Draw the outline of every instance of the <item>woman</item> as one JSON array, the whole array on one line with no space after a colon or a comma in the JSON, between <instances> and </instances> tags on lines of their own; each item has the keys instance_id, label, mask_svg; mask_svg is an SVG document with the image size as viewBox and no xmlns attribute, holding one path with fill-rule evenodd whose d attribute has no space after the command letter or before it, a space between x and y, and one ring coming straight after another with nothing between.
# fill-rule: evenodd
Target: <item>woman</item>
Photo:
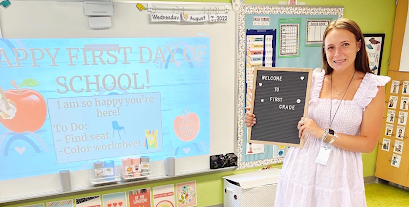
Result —
<instances>
[{"instance_id":1,"label":"woman","mask_svg":"<svg viewBox=\"0 0 409 207\"><path fill-rule=\"evenodd\" d=\"M285 159L279 181L275 203L275 207L325 207L338 206L346 207L350 206L357 207L366 206L361 153L370 153L376 146L380 132L385 100L384 86L391 78L383 76L377 76L371 73L365 48L364 37L359 27L354 21L346 19L333 20L324 33L322 53L323 65L323 70L314 70L308 112L308 117L302 117L298 123L299 137L306 140L303 148L291 148ZM254 114L246 113L245 122L248 127L256 124L256 118Z\"/></svg>"}]
</instances>

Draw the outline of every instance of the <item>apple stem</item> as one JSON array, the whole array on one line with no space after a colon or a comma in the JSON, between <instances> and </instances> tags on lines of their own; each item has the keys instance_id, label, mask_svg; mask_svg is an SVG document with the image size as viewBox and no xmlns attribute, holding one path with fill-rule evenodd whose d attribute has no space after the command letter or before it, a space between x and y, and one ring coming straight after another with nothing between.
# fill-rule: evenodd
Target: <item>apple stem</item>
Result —
<instances>
[{"instance_id":1,"label":"apple stem","mask_svg":"<svg viewBox=\"0 0 409 207\"><path fill-rule=\"evenodd\" d=\"M183 112L185 116L187 115L189 111L189 107L188 107L183 111L185 112Z\"/></svg>"},{"instance_id":2,"label":"apple stem","mask_svg":"<svg viewBox=\"0 0 409 207\"><path fill-rule=\"evenodd\" d=\"M20 90L15 81L16 80L12 80L11 83L17 90L18 94L21 94Z\"/></svg>"}]
</instances>

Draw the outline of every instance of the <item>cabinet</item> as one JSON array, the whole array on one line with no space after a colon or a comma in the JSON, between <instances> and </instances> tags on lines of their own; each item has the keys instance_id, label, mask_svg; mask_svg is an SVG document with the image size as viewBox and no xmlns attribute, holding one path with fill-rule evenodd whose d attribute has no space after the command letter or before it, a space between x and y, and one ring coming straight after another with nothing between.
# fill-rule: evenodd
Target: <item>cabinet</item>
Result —
<instances>
[{"instance_id":1,"label":"cabinet","mask_svg":"<svg viewBox=\"0 0 409 207\"><path fill-rule=\"evenodd\" d=\"M385 107L381 135L379 141L378 152L376 164L375 176L397 184L409 187L409 123L408 119L409 109L409 72L389 71L388 76L391 77L391 81L386 85L385 102Z\"/></svg>"}]
</instances>

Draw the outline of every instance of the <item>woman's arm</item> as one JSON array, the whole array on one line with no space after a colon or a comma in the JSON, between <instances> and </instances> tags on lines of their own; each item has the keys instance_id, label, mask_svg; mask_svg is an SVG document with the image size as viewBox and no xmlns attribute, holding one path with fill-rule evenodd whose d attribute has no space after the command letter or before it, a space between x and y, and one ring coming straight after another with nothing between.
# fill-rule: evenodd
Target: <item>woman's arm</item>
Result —
<instances>
[{"instance_id":1,"label":"woman's arm","mask_svg":"<svg viewBox=\"0 0 409 207\"><path fill-rule=\"evenodd\" d=\"M378 142L379 137L382 126L382 120L384 109L385 97L385 93L383 85L382 87L378 87L378 92L376 96L370 103L366 108L363 115L363 119L361 125L361 131L360 136L353 136L341 134L338 134L339 138L334 141L333 145L342 149L356 152L369 153L373 151Z\"/></svg>"},{"instance_id":2,"label":"woman's arm","mask_svg":"<svg viewBox=\"0 0 409 207\"><path fill-rule=\"evenodd\" d=\"M359 136L355 136L342 134L336 132L338 136L332 144L332 145L345 150L356 152L368 153L372 152L377 144L381 129L382 124L382 120L384 109L385 97L384 86L378 88L378 92L376 96L365 109L361 125L361 132ZM309 119L305 120L304 116L298 124L299 134L300 138L304 138L306 132L318 139L322 139L323 129L317 126L317 125L313 120Z\"/></svg>"}]
</instances>

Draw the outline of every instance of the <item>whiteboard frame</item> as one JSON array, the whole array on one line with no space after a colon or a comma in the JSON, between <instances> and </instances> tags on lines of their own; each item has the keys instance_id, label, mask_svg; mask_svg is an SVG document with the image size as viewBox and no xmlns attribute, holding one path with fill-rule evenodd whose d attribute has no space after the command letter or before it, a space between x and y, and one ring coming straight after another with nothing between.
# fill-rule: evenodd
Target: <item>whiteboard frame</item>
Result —
<instances>
[{"instance_id":1,"label":"whiteboard frame","mask_svg":"<svg viewBox=\"0 0 409 207\"><path fill-rule=\"evenodd\" d=\"M220 99L224 102L218 104L210 102L210 114L211 122L218 115L227 113L227 116L210 125L210 142L218 141L217 137L231 138L231 142L218 142L218 146L216 150L209 149L211 154L187 158L195 159L195 163L191 163L194 169L181 172L176 169L176 176L170 178L165 176L164 161L160 161L150 162L151 169L161 169L148 179L130 182L121 182L112 185L97 187L91 187L89 184L89 170L82 170L71 172L71 177L73 190L69 192L62 192L58 173L3 181L0 181L0 191L3 192L2 186L25 186L29 189L23 192L10 192L4 197L0 197L0 205L4 203L10 204L31 202L30 201L81 194L88 192L106 190L120 188L138 184L172 180L176 178L192 177L197 175L220 172L229 171L236 169L236 167L232 167L215 170L209 170L209 155L234 152L237 145L237 121L236 117L237 83L237 76L236 72L237 64L237 52L230 52L226 55L226 51L212 52L211 57L224 55L230 67L220 71L221 75L211 70L211 91L217 91L216 100ZM15 0L10 7L0 12L0 16L4 17L8 11L14 10L17 5L26 4L35 2L39 7L44 6L59 6L64 5L65 12L69 11L75 13L67 16L67 23L77 22L81 25L74 25L77 29L79 26L84 33L68 34L65 32L57 29L51 34L47 34L41 31L29 33L32 29L32 31L44 29L48 22L39 22L40 28L35 28L36 25L31 25L27 22L27 28L19 28L19 24L1 24L3 37L10 38L87 38L115 37L117 38L126 37L143 37L128 31L128 27L124 27L118 24L118 31L125 29L126 33L116 34L115 27L104 31L98 30L92 30L88 28L88 17L84 15L82 7L84 1L70 0L53 1L41 0L33 1ZM237 15L231 8L231 4L223 3L179 2L132 1L114 1L114 15L111 20L115 23L115 17L119 18L124 18L124 14L117 11L119 5L135 4L137 3L155 5L163 5L169 7L177 5L180 7L193 7L198 9L202 7L219 7L228 9L229 19L228 25L220 26L220 28L233 28L230 33L233 35L227 37L232 51L238 51L237 36ZM186 162L186 158L181 158L176 161L176 165L180 166L184 169L190 164ZM51 21L51 27L59 23L49 17L56 11L51 11L42 19ZM232 84L226 85L222 91L219 87L212 86L212 81L217 82L218 86L223 83L227 82ZM31 14L41 12L32 7L26 10ZM20 21L28 16L20 17L15 14L7 14L14 17L10 19L21 18ZM36 188L30 187L41 184L41 192L35 192ZM187 24L177 25L173 23L164 24L165 27L169 25L178 26L188 26ZM214 124L224 128L211 129ZM192 23L192 27L200 27L200 24ZM205 32L210 35L204 37L211 37L211 32L207 31ZM202 168L203 163L207 163L205 168ZM140 12L137 8L133 8L136 12ZM78 4L81 4L81 9L78 8ZM198 37L202 34L197 33ZM213 97L211 92L210 99ZM211 59L211 68L213 64ZM9 193L13 194L12 198Z\"/></svg>"}]
</instances>

